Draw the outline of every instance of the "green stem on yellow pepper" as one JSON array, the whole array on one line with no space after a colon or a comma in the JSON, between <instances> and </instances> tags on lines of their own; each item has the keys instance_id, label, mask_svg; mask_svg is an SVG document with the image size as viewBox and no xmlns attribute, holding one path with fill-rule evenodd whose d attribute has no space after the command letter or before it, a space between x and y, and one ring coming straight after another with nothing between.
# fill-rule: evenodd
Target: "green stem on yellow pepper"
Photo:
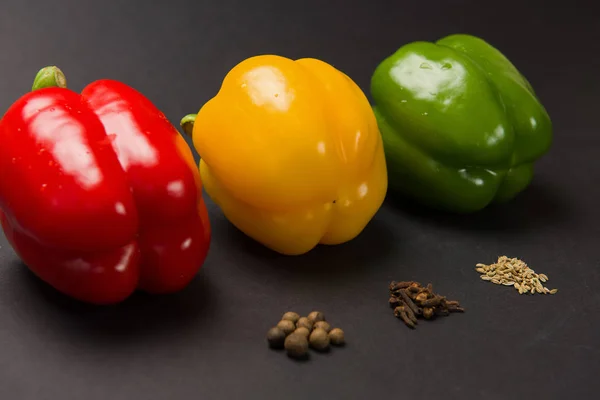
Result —
<instances>
[{"instance_id":1,"label":"green stem on yellow pepper","mask_svg":"<svg viewBox=\"0 0 600 400\"><path fill-rule=\"evenodd\" d=\"M58 67L54 66L48 66L43 68L37 73L32 86L32 91L44 88L52 87L67 88L67 83L66 78L64 74Z\"/></svg>"},{"instance_id":2,"label":"green stem on yellow pepper","mask_svg":"<svg viewBox=\"0 0 600 400\"><path fill-rule=\"evenodd\" d=\"M181 127L184 132L187 136L192 137L193 128L195 120L197 116L197 114L188 114L181 119L180 124Z\"/></svg>"}]
</instances>

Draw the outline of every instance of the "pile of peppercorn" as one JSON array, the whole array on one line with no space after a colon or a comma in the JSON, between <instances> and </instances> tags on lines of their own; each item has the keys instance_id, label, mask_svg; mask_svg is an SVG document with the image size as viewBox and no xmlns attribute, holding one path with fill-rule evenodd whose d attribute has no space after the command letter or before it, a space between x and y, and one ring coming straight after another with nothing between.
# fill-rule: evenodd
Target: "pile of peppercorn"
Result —
<instances>
[{"instance_id":1,"label":"pile of peppercorn","mask_svg":"<svg viewBox=\"0 0 600 400\"><path fill-rule=\"evenodd\" d=\"M307 358L309 346L314 349L321 352L329 350L330 344L340 346L345 343L344 332L339 328L332 328L330 324L326 322L324 314L318 311L313 311L306 317L300 317L300 315L294 312L286 312L277 325L269 330L267 334L267 339L270 347L278 349L284 348L289 356L295 358Z\"/></svg>"},{"instance_id":2,"label":"pile of peppercorn","mask_svg":"<svg viewBox=\"0 0 600 400\"><path fill-rule=\"evenodd\" d=\"M417 318L420 317L429 320L437 316L446 316L453 312L464 312L464 310L457 301L448 300L444 297L434 293L431 283L424 287L419 283L414 281L400 282L392 281L389 288L391 296L389 300L389 304L394 310L394 315L399 318L409 327L415 329L417 322Z\"/></svg>"}]
</instances>

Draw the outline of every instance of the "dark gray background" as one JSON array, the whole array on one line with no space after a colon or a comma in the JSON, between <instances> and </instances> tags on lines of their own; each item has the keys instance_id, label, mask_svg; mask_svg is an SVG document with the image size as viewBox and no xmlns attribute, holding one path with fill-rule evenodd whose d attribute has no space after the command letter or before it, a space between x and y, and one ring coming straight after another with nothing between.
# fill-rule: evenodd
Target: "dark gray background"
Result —
<instances>
[{"instance_id":1,"label":"dark gray background","mask_svg":"<svg viewBox=\"0 0 600 400\"><path fill-rule=\"evenodd\" d=\"M55 63L65 71L71 89L79 90L97 78L119 79L142 91L176 124L185 113L194 112L215 93L228 70L246 57L264 53L324 59L349 75L367 92L371 73L379 62L402 45L413 40L433 40L458 31L481 36L503 51L530 80L553 119L556 139L549 155L539 162L533 185L512 203L469 216L449 216L389 201L359 238L343 246L318 249L302 257L282 257L263 248L236 231L209 201L213 234L210 254L198 278L182 293L163 297L137 295L118 307L96 308L75 303L41 283L19 262L3 237L0 241L0 398L5 399L309 399L433 398L466 399L592 398L600 387L599 256L600 235L598 137L598 78L599 64L597 16L584 2L406 0L334 1L230 0L208 1L2 1L0 5L0 112L28 90L38 68ZM312 354L310 362L297 363L266 347L265 333L287 309L307 313L314 308L322 310L333 324L345 329L349 346L326 355ZM387 305L387 285L392 279L432 282L436 290L462 302L468 312L421 325L412 332L395 319ZM482 282L473 268L477 262L491 262L503 254L521 258L550 277L549 286L560 288L556 296L519 296L515 290Z\"/></svg>"}]
</instances>

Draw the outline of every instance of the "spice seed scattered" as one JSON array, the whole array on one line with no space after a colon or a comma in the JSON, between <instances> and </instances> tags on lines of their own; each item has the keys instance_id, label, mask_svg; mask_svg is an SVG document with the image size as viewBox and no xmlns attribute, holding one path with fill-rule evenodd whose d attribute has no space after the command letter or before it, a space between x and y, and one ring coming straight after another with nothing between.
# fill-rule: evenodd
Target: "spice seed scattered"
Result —
<instances>
[{"instance_id":1,"label":"spice seed scattered","mask_svg":"<svg viewBox=\"0 0 600 400\"><path fill-rule=\"evenodd\" d=\"M488 265L480 263L476 264L475 270L481 274L480 278L485 281L489 281L495 284L507 286L512 286L521 294L527 293L532 294L553 294L557 293L558 289L548 289L541 284L547 282L549 278L546 274L538 274L533 270L523 261L515 258L509 258L505 256L500 256L495 264Z\"/></svg>"}]
</instances>

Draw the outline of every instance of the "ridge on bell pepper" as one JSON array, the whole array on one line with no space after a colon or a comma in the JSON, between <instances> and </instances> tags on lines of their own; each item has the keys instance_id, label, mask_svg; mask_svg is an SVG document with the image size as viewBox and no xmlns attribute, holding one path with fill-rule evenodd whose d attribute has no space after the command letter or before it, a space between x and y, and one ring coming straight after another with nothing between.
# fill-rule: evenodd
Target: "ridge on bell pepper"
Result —
<instances>
[{"instance_id":1,"label":"ridge on bell pepper","mask_svg":"<svg viewBox=\"0 0 600 400\"><path fill-rule=\"evenodd\" d=\"M201 192L201 181L190 149L181 135L149 100L134 89L120 82L103 79L91 83L79 94L66 88L66 79L57 67L47 67L38 72L31 92L24 95L10 107L0 122L0 220L7 239L21 260L40 278L61 292L79 300L96 304L119 303L137 289L153 293L168 293L180 290L190 282L205 260L210 242L210 224Z\"/></svg>"},{"instance_id":2,"label":"ridge on bell pepper","mask_svg":"<svg viewBox=\"0 0 600 400\"><path fill-rule=\"evenodd\" d=\"M327 63L314 59L293 60L275 55L262 55L249 58L236 65L226 76L218 93L201 108L197 115L186 116L181 123L184 131L191 132L194 145L201 158L199 169L207 193L222 210L227 219L244 233L274 251L288 255L298 255L308 252L318 244L339 244L353 239L365 228L383 202L387 189L387 175L381 138L373 112L364 94L350 78Z\"/></svg>"},{"instance_id":3,"label":"ridge on bell pepper","mask_svg":"<svg viewBox=\"0 0 600 400\"><path fill-rule=\"evenodd\" d=\"M528 186L533 176L534 163L548 151L552 142L552 122L529 82L501 52L480 38L464 34L454 34L432 43L419 41L404 45L378 65L371 79L371 91L375 104L374 109L384 142L391 191L405 195L432 207L462 213L477 211L494 202L504 202L513 198Z\"/></svg>"}]
</instances>

